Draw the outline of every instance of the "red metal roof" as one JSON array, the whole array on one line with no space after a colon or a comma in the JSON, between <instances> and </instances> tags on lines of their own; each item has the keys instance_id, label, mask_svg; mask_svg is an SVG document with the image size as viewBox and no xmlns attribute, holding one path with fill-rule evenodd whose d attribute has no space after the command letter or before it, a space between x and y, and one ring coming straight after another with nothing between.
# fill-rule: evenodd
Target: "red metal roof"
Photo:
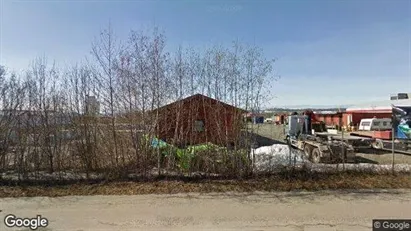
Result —
<instances>
[{"instance_id":1,"label":"red metal roof","mask_svg":"<svg viewBox=\"0 0 411 231\"><path fill-rule=\"evenodd\" d=\"M356 113L391 113L392 111L392 105L405 106L411 105L411 100L407 99L402 99L404 100L387 100L383 101L375 102L359 105L352 107L346 109L346 112L349 113L355 112Z\"/></svg>"}]
</instances>

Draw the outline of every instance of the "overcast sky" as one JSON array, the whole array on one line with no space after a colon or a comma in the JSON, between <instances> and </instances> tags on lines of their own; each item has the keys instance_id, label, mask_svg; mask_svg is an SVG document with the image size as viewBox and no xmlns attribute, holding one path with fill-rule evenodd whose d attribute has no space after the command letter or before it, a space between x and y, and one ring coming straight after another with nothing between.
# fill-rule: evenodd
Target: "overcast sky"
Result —
<instances>
[{"instance_id":1,"label":"overcast sky","mask_svg":"<svg viewBox=\"0 0 411 231\"><path fill-rule=\"evenodd\" d=\"M138 30L152 28L155 24L166 32L168 43L171 50L180 44L201 47L215 43L223 43L238 39L245 43L254 43L264 48L267 58L279 58L275 65L275 74L282 76L279 81L269 83L272 99L267 105L274 106L319 105L341 105L388 99L391 93L402 92L411 92L411 0L326 0L316 1L300 0L220 1L216 0L204 1L163 0L155 1L26 1L0 0L0 65L5 65L8 69L18 71L27 67L33 58L44 55L62 66L84 59L89 53L92 40L110 20L119 39L125 39L130 29Z\"/></svg>"}]
</instances>

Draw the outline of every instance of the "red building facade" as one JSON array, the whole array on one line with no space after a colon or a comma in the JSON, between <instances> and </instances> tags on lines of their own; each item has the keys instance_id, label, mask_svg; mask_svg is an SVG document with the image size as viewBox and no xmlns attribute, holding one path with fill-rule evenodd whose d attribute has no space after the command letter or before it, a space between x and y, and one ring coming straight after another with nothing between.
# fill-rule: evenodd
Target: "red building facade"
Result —
<instances>
[{"instance_id":1,"label":"red building facade","mask_svg":"<svg viewBox=\"0 0 411 231\"><path fill-rule=\"evenodd\" d=\"M314 114L314 122L317 121L317 122L321 121L323 122L328 126L347 127L352 126L357 127L361 121L362 119L371 118L391 118L392 113L388 111L382 112L377 112L369 111L365 112L361 111L351 111L347 112L340 112L324 114Z\"/></svg>"},{"instance_id":2,"label":"red building facade","mask_svg":"<svg viewBox=\"0 0 411 231\"><path fill-rule=\"evenodd\" d=\"M358 112L352 111L354 112L347 112L343 114L343 122L344 126L351 126L349 125L355 126L355 127L359 125L362 119L374 118L390 118L392 117L392 113L390 112Z\"/></svg>"},{"instance_id":3,"label":"red building facade","mask_svg":"<svg viewBox=\"0 0 411 231\"><path fill-rule=\"evenodd\" d=\"M336 113L325 113L323 114L319 113L315 113L314 115L315 121L319 122L323 122L328 126L340 126L342 118L342 113L338 112Z\"/></svg>"},{"instance_id":4,"label":"red building facade","mask_svg":"<svg viewBox=\"0 0 411 231\"><path fill-rule=\"evenodd\" d=\"M243 122L243 115L245 111L217 100L200 94L197 94L162 107L152 112L158 113L157 134L159 138L167 142L180 146L199 144L208 142L220 145L228 145L237 142L240 136L241 129ZM156 114L152 116L157 119Z\"/></svg>"}]
</instances>

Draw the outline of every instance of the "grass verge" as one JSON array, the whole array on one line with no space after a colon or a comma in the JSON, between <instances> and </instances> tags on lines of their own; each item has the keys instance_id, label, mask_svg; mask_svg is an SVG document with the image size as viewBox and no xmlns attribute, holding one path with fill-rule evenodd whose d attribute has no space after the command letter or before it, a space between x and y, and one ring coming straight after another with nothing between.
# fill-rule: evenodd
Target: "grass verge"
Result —
<instances>
[{"instance_id":1,"label":"grass verge","mask_svg":"<svg viewBox=\"0 0 411 231\"><path fill-rule=\"evenodd\" d=\"M295 190L310 191L325 190L348 189L398 189L411 188L411 174L378 174L353 172L333 173L326 174L321 173L292 172L294 173L280 173L275 175L255 177L241 180L225 179L156 179L142 181L132 180L134 181L87 182L75 182L54 184L50 183L34 184L21 183L14 185L4 184L0 188L0 197L26 197L43 196L52 197L82 195L126 195L149 194L201 193L216 192L242 192L265 191L291 191Z\"/></svg>"}]
</instances>

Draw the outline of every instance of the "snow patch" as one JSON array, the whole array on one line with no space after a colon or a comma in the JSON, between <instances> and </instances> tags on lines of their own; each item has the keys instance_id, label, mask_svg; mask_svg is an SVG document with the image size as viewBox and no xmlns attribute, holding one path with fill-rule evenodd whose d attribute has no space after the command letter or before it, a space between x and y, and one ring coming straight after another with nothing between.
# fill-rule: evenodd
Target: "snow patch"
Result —
<instances>
[{"instance_id":1,"label":"snow patch","mask_svg":"<svg viewBox=\"0 0 411 231\"><path fill-rule=\"evenodd\" d=\"M300 166L304 164L310 162L306 158L303 152L299 150L291 148L287 145L283 144L276 144L269 146L265 146L255 149L251 149L251 156L254 162L254 170L258 172L270 172L277 171L281 169L281 167L290 166Z\"/></svg>"}]
</instances>

